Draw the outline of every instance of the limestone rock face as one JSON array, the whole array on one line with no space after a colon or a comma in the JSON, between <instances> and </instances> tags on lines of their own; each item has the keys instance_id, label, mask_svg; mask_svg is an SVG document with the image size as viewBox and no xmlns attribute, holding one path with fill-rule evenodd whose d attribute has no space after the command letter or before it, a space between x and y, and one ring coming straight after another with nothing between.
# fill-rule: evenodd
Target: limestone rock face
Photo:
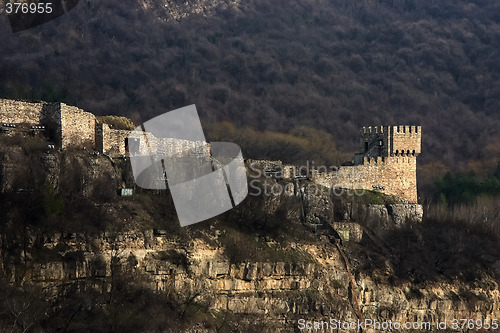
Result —
<instances>
[{"instance_id":1,"label":"limestone rock face","mask_svg":"<svg viewBox=\"0 0 500 333\"><path fill-rule=\"evenodd\" d=\"M103 156L96 156L83 149L77 153L67 155L55 153L50 153L34 154L31 156L26 155L22 148L14 147L5 150L0 148L0 192L4 193L12 189L14 184L18 189L25 190L32 190L33 185L28 182L31 166L43 171L44 178L58 191L61 183L61 177L70 178L70 173L74 173L71 178L75 178L75 187L80 187L83 194L87 196L91 195L100 181L106 181L112 192L125 185L121 183L125 178L130 185L132 182L129 176L123 176L117 173L115 167L120 163L124 164L122 160L114 162ZM78 184L76 184L78 178Z\"/></svg>"},{"instance_id":2,"label":"limestone rock face","mask_svg":"<svg viewBox=\"0 0 500 333\"><path fill-rule=\"evenodd\" d=\"M349 220L362 222L367 226L376 230L381 231L396 227L400 227L404 225L408 222L421 222L423 218L423 209L422 205L416 204L399 204L377 205L365 205L354 203L349 203L342 208L342 215Z\"/></svg>"},{"instance_id":3,"label":"limestone rock face","mask_svg":"<svg viewBox=\"0 0 500 333\"><path fill-rule=\"evenodd\" d=\"M392 220L396 226L402 226L406 221L418 222L422 221L423 217L423 209L422 205L416 204L395 204L387 206L388 213Z\"/></svg>"},{"instance_id":4,"label":"limestone rock face","mask_svg":"<svg viewBox=\"0 0 500 333\"><path fill-rule=\"evenodd\" d=\"M22 247L9 247L7 237L0 234L0 270L12 284L22 279L57 292L58 286L72 284L81 288L99 288L104 291L113 289L114 277L119 273L143 284L151 290L202 303L212 312L227 311L247 319L251 317L275 324L275 332L297 332L297 319L320 320L327 319L358 320L354 305L358 301L362 318L384 321L412 322L416 320L433 321L454 318L500 318L500 294L494 276L500 276L500 261L493 255L490 261L494 272L485 271L480 278L469 283L440 279L416 285L403 281L392 284L390 278L395 275L389 261L382 271L369 274L358 267L372 263L371 252L359 257L351 256L355 249L364 246L364 235L380 249L386 249L384 243L377 242L377 234L403 227L409 221L422 222L422 206L414 204L392 204L380 205L338 200L326 192L308 188L305 181L289 193L248 198L246 204L233 211L235 223L246 223L245 219L271 217L297 227L301 234L282 241L254 233L242 233L235 246L240 252L249 238L259 244L258 250L267 256L235 259L228 252L229 243L223 241L229 232L228 228L219 228L215 223L183 238L163 230L152 229L155 222L140 205L132 206L133 201L118 201L101 208L113 221L113 229L92 234L72 232L29 232L25 235L26 249L38 249L31 251L22 251ZM46 178L57 189L65 172L71 170L84 195L97 194L95 185L104 174L110 175L99 189L117 188L131 181L124 161L81 152L70 154L41 154L39 161L46 171ZM1 184L11 188L23 165L23 154L15 149L2 155ZM352 247L336 246L339 242L328 237L327 227L344 232L354 242ZM215 332L216 328L190 327L184 331ZM29 269L12 261L13 256L29 264ZM320 224L319 230L303 228ZM355 258L347 265L344 257ZM338 251L341 247L345 248L344 255ZM122 230L117 226L128 226Z\"/></svg>"},{"instance_id":5,"label":"limestone rock face","mask_svg":"<svg viewBox=\"0 0 500 333\"><path fill-rule=\"evenodd\" d=\"M293 332L297 325L293 318L321 319L325 317L346 320L357 320L353 307L349 277L338 251L330 244L306 245L294 244L294 250L311 255L314 259L309 262L260 262L250 261L231 263L224 255L220 247L213 247L201 240L196 240L188 245L168 240L163 236L155 236L150 232L107 235L91 240L79 234L71 235L69 242L60 234L45 238L45 248L55 248L60 241L72 245L68 252L80 255L64 256L62 260L34 264L31 272L33 280L44 286L56 285L61 281L83 281L97 278L108 284L112 283L110 278L116 269L127 270L138 276L147 276L151 289L186 296L192 295L209 305L210 309L229 311L235 314L259 316L280 323L277 332ZM492 319L500 317L500 295L496 282L485 276L483 283L489 284L491 288L468 286L461 283L436 283L420 288L407 283L397 286L381 283L364 274L358 274L355 279L356 292L363 318L381 321L397 321L403 323L409 321L433 321L454 318L475 318ZM116 253L120 253L121 268L111 266ZM145 243L155 243L155 247L145 248ZM129 263L128 257L134 257L137 263ZM378 214L380 207L373 207ZM366 330L374 333L378 330Z\"/></svg>"}]
</instances>

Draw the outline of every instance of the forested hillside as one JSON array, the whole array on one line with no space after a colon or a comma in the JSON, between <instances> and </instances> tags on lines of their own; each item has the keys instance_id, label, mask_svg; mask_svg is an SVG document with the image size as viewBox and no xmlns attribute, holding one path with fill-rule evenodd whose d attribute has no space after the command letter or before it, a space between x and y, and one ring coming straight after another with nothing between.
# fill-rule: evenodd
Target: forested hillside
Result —
<instances>
[{"instance_id":1,"label":"forested hillside","mask_svg":"<svg viewBox=\"0 0 500 333\"><path fill-rule=\"evenodd\" d=\"M423 126L423 145L419 168L424 180L446 170L471 169L481 174L493 173L500 153L500 2L493 0L424 0L323 1L299 0L255 0L243 1L217 10L211 1L211 15L192 14L180 20L169 20L169 2L149 1L149 7L138 1L81 1L77 8L59 19L31 30L12 34L5 16L0 27L0 96L10 98L56 100L75 105L97 114L129 115L136 123L172 109L195 103L205 123L227 121L226 125L211 127L217 129L225 126L248 127L245 133L259 136L259 131L279 131L294 134L301 124L329 132L338 148L350 152L358 148L358 128L363 125L396 124L418 124ZM211 133L223 140L225 132ZM264 155L266 151L251 152Z\"/></svg>"}]
</instances>

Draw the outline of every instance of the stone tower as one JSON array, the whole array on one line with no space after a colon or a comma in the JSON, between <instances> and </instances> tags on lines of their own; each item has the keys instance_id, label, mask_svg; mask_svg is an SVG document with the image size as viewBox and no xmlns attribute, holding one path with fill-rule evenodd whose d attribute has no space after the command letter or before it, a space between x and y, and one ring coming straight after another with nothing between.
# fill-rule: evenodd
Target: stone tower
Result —
<instances>
[{"instance_id":1,"label":"stone tower","mask_svg":"<svg viewBox=\"0 0 500 333\"><path fill-rule=\"evenodd\" d=\"M418 199L417 190L416 167L416 159L421 151L421 126L371 126L361 128L361 152L355 155L353 165L342 166L334 173L314 174L314 182L329 188L339 188L360 189L374 191L396 196L410 203L417 203Z\"/></svg>"},{"instance_id":2,"label":"stone tower","mask_svg":"<svg viewBox=\"0 0 500 333\"><path fill-rule=\"evenodd\" d=\"M380 157L385 158L399 156L418 156L421 151L421 126L370 126L368 127L363 127L361 131L361 152L355 155L355 164L362 164L365 157L373 158Z\"/></svg>"}]
</instances>

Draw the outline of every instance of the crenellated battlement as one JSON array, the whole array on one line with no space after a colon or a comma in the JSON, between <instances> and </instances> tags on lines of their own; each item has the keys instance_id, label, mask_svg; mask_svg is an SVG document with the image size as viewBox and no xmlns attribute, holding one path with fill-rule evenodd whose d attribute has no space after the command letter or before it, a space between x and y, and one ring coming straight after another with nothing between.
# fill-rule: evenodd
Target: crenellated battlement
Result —
<instances>
[{"instance_id":1,"label":"crenellated battlement","mask_svg":"<svg viewBox=\"0 0 500 333\"><path fill-rule=\"evenodd\" d=\"M398 125L400 126L366 126L362 128L360 133L361 141L361 152L355 155L352 166L342 166L334 172L313 173L313 181L327 187L373 190L400 197L410 202L417 203L416 160L421 151L421 126Z\"/></svg>"},{"instance_id":2,"label":"crenellated battlement","mask_svg":"<svg viewBox=\"0 0 500 333\"><path fill-rule=\"evenodd\" d=\"M355 159L356 164L359 164L363 162L362 157L374 157L411 156L417 156L421 151L421 126L398 125L400 126L366 126L361 129L360 141L361 145L361 152Z\"/></svg>"},{"instance_id":3,"label":"crenellated battlement","mask_svg":"<svg viewBox=\"0 0 500 333\"><path fill-rule=\"evenodd\" d=\"M353 166L342 166L333 171L314 169L304 172L291 166L285 166L280 162L256 161L270 176L279 174L284 178L295 178L310 177L314 182L329 187L374 190L397 196L411 202L417 202L416 170L416 159L421 151L421 126L400 125L398 126L366 126L361 129L361 152L355 155ZM98 122L94 115L79 108L62 103L26 102L0 99L0 123L9 124L1 131L2 135L9 135L24 128L42 128L48 141L54 143L61 149L72 147L87 147L112 156L126 155L131 145L142 151L150 150L170 156L179 156L188 151L194 155L210 155L210 147L208 143L174 139L156 138L150 133L143 132L135 137L130 130L113 129L106 124ZM22 125L16 127L10 125Z\"/></svg>"},{"instance_id":4,"label":"crenellated battlement","mask_svg":"<svg viewBox=\"0 0 500 333\"><path fill-rule=\"evenodd\" d=\"M363 134L380 134L387 133L389 130L389 126L363 126L361 132Z\"/></svg>"},{"instance_id":5,"label":"crenellated battlement","mask_svg":"<svg viewBox=\"0 0 500 333\"><path fill-rule=\"evenodd\" d=\"M421 153L421 126L392 126L390 136L389 147L389 155L391 156L412 155L416 156Z\"/></svg>"},{"instance_id":6,"label":"crenellated battlement","mask_svg":"<svg viewBox=\"0 0 500 333\"><path fill-rule=\"evenodd\" d=\"M380 134L389 133L391 132L399 135L406 134L412 135L417 134L421 131L421 126L399 125L394 126L364 126L361 131L362 135L367 135Z\"/></svg>"},{"instance_id":7,"label":"crenellated battlement","mask_svg":"<svg viewBox=\"0 0 500 333\"><path fill-rule=\"evenodd\" d=\"M395 133L399 135L415 135L421 132L421 126L393 126L393 133Z\"/></svg>"}]
</instances>

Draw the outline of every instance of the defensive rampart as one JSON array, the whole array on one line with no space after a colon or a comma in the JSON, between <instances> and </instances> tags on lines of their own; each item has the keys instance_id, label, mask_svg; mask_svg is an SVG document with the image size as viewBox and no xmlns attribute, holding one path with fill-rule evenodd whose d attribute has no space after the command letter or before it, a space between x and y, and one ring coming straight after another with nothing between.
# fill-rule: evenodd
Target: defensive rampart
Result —
<instances>
[{"instance_id":1,"label":"defensive rampart","mask_svg":"<svg viewBox=\"0 0 500 333\"><path fill-rule=\"evenodd\" d=\"M351 166L340 166L338 170L326 173L319 173L313 170L312 173L312 181L320 185L330 188L343 188L372 190L399 197L413 203L417 203L416 168L416 156L403 156L401 157L392 157L384 158L380 157L372 158L364 158L363 164Z\"/></svg>"}]
</instances>

